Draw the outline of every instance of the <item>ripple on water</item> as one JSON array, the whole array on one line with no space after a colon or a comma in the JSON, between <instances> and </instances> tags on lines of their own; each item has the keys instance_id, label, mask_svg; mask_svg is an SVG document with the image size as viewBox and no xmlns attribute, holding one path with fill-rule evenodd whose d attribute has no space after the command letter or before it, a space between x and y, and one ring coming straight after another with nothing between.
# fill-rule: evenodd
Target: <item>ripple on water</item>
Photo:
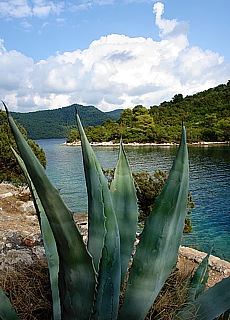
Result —
<instances>
[{"instance_id":1,"label":"ripple on water","mask_svg":"<svg viewBox=\"0 0 230 320\"><path fill-rule=\"evenodd\" d=\"M182 243L193 248L207 252L210 246L214 243L214 249L213 254L230 261L230 208L229 210L230 196L229 190L230 184L230 148L222 146L220 147L189 147L190 177L190 181L189 188L196 205L191 216L193 228L193 232L183 236ZM87 196L83 169L81 151L81 147L64 147L59 145L64 140L39 140L38 142L45 150L47 157L47 173L50 178L57 188L59 188L62 195L71 210L76 211L87 211ZM134 172L147 171L153 174L158 168L167 172L170 168L177 151L177 147L152 147L130 148L125 149L131 167ZM118 148L102 148L98 147L94 149L101 165L106 169L115 167L117 160L118 152Z\"/></svg>"}]
</instances>

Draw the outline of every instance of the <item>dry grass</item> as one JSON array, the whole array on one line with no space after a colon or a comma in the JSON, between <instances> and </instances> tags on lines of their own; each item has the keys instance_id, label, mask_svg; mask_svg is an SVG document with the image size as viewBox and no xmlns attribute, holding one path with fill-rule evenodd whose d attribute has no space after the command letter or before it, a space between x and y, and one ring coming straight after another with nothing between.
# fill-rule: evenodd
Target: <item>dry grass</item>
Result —
<instances>
[{"instance_id":1,"label":"dry grass","mask_svg":"<svg viewBox=\"0 0 230 320\"><path fill-rule=\"evenodd\" d=\"M189 275L189 273L184 271L183 272L178 269L170 275L158 296L154 304L147 314L146 320L170 320L174 319L178 311L185 305L188 287L185 283L185 281Z\"/></svg>"},{"instance_id":2,"label":"dry grass","mask_svg":"<svg viewBox=\"0 0 230 320\"><path fill-rule=\"evenodd\" d=\"M168 278L165 284L159 294L153 305L146 316L145 320L169 320L174 319L176 314L183 306L186 302L186 298L187 294L188 286L185 285L185 281L192 272L192 268L185 268L181 270L177 268ZM122 305L126 283L125 283L120 298L120 305ZM126 282L128 275L126 277Z\"/></svg>"},{"instance_id":3,"label":"dry grass","mask_svg":"<svg viewBox=\"0 0 230 320\"><path fill-rule=\"evenodd\" d=\"M29 266L17 266L16 270L1 271L0 280L0 285L9 298L17 314L21 320L50 320L52 316L52 310L51 293L50 286L48 269L47 265L45 261L41 261L37 262L34 262L34 264Z\"/></svg>"}]
</instances>

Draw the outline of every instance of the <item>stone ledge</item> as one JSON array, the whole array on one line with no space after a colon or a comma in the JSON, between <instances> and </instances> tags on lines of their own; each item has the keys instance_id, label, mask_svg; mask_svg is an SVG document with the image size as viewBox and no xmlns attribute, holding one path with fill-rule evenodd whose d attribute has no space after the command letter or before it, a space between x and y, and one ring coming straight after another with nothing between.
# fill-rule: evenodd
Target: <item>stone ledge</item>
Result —
<instances>
[{"instance_id":1,"label":"stone ledge","mask_svg":"<svg viewBox=\"0 0 230 320\"><path fill-rule=\"evenodd\" d=\"M29 265L33 263L33 260L41 259L45 259L45 251L43 246L43 242L41 234L31 234L25 231L23 232L16 230L10 230L6 231L0 231L0 270L13 267L16 263L22 263L26 265ZM210 269L217 271L220 273L224 274L225 277L230 276L230 262L221 259L217 257L211 255L209 259L209 265ZM196 263L200 263L206 255L206 253L191 248L180 246L179 250L179 254L187 259ZM86 242L87 222L80 222L79 225L84 241Z\"/></svg>"},{"instance_id":2,"label":"stone ledge","mask_svg":"<svg viewBox=\"0 0 230 320\"><path fill-rule=\"evenodd\" d=\"M211 255L210 254L209 261L209 267L213 270L215 270L219 272L224 273L225 276L230 276L230 262L223 260L215 256ZM180 254L190 260L192 260L197 263L201 263L204 258L207 254L207 253L202 252L192 248L180 246L179 250L179 254Z\"/></svg>"}]
</instances>

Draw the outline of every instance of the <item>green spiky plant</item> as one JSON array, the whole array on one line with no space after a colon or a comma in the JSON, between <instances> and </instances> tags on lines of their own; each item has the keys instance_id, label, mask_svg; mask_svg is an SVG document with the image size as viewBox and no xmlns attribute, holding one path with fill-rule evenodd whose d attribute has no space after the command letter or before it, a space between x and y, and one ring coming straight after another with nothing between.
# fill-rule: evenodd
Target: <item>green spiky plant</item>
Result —
<instances>
[{"instance_id":1,"label":"green spiky plant","mask_svg":"<svg viewBox=\"0 0 230 320\"><path fill-rule=\"evenodd\" d=\"M21 156L14 152L24 172L33 196L42 232L49 267L53 300L53 316L54 320L113 319L144 319L155 299L177 262L179 248L185 220L188 189L188 158L185 128L183 127L180 145L167 181L148 218L135 253L132 257L136 233L138 212L136 194L131 172L121 143L114 179L109 190L106 179L95 155L86 137L77 114L77 122L81 138L83 158L88 197L88 244L84 244L82 237L73 219L73 215L62 199L58 191L52 184L46 175L44 170L24 139L6 108L10 126L13 133ZM0 290L0 319L9 320L19 319L2 290ZM120 292L126 278L130 261L132 261L127 282L125 286L124 301L119 313L119 302ZM201 306L205 302L201 301L195 306L198 313ZM228 309L223 302L222 312ZM220 287L226 291L226 283Z\"/></svg>"},{"instance_id":2,"label":"green spiky plant","mask_svg":"<svg viewBox=\"0 0 230 320\"><path fill-rule=\"evenodd\" d=\"M199 265L194 274L189 277L186 281L189 288L187 298L186 305L177 315L176 320L186 319L209 320L215 319L221 315L227 315L222 319L229 319L230 305L230 277L224 279L209 289L210 290L205 291L208 278L209 274L208 263L209 257L211 253L212 248L209 253L203 260Z\"/></svg>"}]
</instances>

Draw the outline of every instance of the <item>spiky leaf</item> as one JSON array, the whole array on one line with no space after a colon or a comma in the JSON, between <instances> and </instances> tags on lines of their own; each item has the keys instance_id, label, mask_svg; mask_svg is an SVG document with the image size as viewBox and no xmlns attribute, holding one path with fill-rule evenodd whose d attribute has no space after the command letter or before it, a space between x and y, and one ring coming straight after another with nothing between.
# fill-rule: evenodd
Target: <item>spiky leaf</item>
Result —
<instances>
[{"instance_id":1,"label":"spiky leaf","mask_svg":"<svg viewBox=\"0 0 230 320\"><path fill-rule=\"evenodd\" d=\"M53 315L55 320L61 320L61 315L60 300L58 282L59 260L56 243L54 238L53 233L46 215L44 209L38 196L35 188L30 178L24 162L17 152L12 148L12 150L25 176L31 192L34 202L38 218L39 218L41 230L43 238L44 246L46 254L49 271L51 288L53 307Z\"/></svg>"},{"instance_id":2,"label":"spiky leaf","mask_svg":"<svg viewBox=\"0 0 230 320\"><path fill-rule=\"evenodd\" d=\"M76 115L78 128L81 136L81 142L82 148L84 169L87 189L88 201L88 249L91 254L93 258L94 265L97 273L99 269L99 265L103 250L106 231L105 224L106 217L104 212L103 193L101 182L104 178L101 172L101 168L91 147L84 132L79 116Z\"/></svg>"},{"instance_id":3,"label":"spiky leaf","mask_svg":"<svg viewBox=\"0 0 230 320\"><path fill-rule=\"evenodd\" d=\"M115 171L113 180L111 184L110 191L118 223L119 230L120 234L121 250L121 285L123 284L134 246L134 242L136 238L137 225L138 217L138 211L136 191L132 175L127 158L126 157L123 146L121 140L120 146L118 162Z\"/></svg>"},{"instance_id":4,"label":"spiky leaf","mask_svg":"<svg viewBox=\"0 0 230 320\"><path fill-rule=\"evenodd\" d=\"M95 272L93 266L92 259L85 246L82 237L75 224L72 213L65 204L58 191L52 184L48 178L43 168L18 129L12 117L7 110L9 123L19 151L45 211L54 235L57 246L60 261L59 282L61 304L62 318L70 320L73 319L88 319L92 309L95 286Z\"/></svg>"},{"instance_id":5,"label":"spiky leaf","mask_svg":"<svg viewBox=\"0 0 230 320\"><path fill-rule=\"evenodd\" d=\"M120 284L121 269L120 262L120 240L117 222L107 182L97 159L92 148L89 143L83 129L79 116L76 114L78 127L80 133L85 173L88 195L89 227L89 240L88 247L93 257L95 266L98 270L98 282L96 299L92 319L116 319L117 315L119 302Z\"/></svg>"},{"instance_id":6,"label":"spiky leaf","mask_svg":"<svg viewBox=\"0 0 230 320\"><path fill-rule=\"evenodd\" d=\"M19 319L8 298L5 294L1 287L0 288L0 319L3 320L19 320Z\"/></svg>"},{"instance_id":7,"label":"spiky leaf","mask_svg":"<svg viewBox=\"0 0 230 320\"><path fill-rule=\"evenodd\" d=\"M197 320L213 320L226 311L230 309L230 277L224 279L206 291L193 301L185 308L178 314L177 319L191 319L195 318Z\"/></svg>"},{"instance_id":8,"label":"spiky leaf","mask_svg":"<svg viewBox=\"0 0 230 320\"><path fill-rule=\"evenodd\" d=\"M188 155L186 143L186 134L185 129L183 126L181 140L179 148L167 181L155 203L151 213L146 222L145 227L141 235L140 240L134 259L125 295L123 307L121 313L121 320L130 319L134 320L139 319L144 319L148 311L172 270L175 266L178 258L178 251L184 226L186 211L188 188Z\"/></svg>"},{"instance_id":9,"label":"spiky leaf","mask_svg":"<svg viewBox=\"0 0 230 320\"><path fill-rule=\"evenodd\" d=\"M188 293L188 301L194 301L200 294L204 292L208 278L209 272L208 267L208 263L209 257L211 253L211 249L210 251L199 265L196 270L196 271L191 279L190 287Z\"/></svg>"}]
</instances>

